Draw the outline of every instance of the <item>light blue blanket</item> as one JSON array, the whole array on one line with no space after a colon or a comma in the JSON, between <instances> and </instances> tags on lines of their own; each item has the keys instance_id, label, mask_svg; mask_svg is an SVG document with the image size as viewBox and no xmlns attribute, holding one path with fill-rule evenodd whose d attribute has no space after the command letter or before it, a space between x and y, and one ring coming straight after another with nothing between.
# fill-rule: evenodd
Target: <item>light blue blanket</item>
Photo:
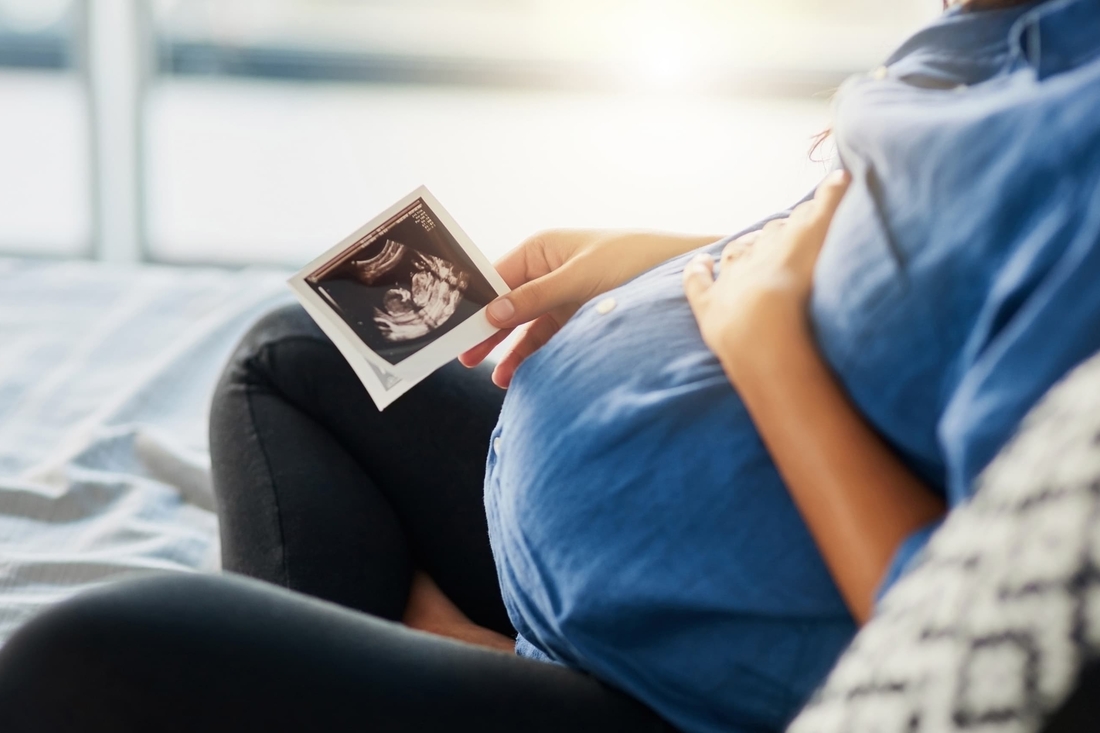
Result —
<instances>
[{"instance_id":1,"label":"light blue blanket","mask_svg":"<svg viewBox=\"0 0 1100 733\"><path fill-rule=\"evenodd\" d=\"M208 473L206 422L210 395L221 367L237 339L260 314L290 299L281 271L227 271L0 259L0 644L34 611L96 584L156 571L215 571L218 566L216 519Z\"/></svg>"}]
</instances>

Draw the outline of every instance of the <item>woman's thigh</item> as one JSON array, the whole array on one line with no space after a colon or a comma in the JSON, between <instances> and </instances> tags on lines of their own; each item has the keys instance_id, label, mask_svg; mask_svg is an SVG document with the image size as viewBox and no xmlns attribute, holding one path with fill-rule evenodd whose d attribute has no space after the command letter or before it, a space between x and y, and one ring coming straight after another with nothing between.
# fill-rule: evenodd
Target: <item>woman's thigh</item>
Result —
<instances>
[{"instance_id":1,"label":"woman's thigh","mask_svg":"<svg viewBox=\"0 0 1100 733\"><path fill-rule=\"evenodd\" d=\"M510 634L489 545L483 500L483 476L489 437L500 410L504 393L490 383L487 370L468 370L455 363L447 365L380 413L343 357L301 308L293 305L266 316L243 339L217 387L211 415L211 452L222 530L225 568L389 619L401 617L413 568L423 568L474 622Z\"/></svg>"},{"instance_id":2,"label":"woman's thigh","mask_svg":"<svg viewBox=\"0 0 1100 733\"><path fill-rule=\"evenodd\" d=\"M22 629L0 653L0 701L5 733L79 731L301 731L305 730L434 731L661 731L670 729L646 707L581 673L408 630L401 626L250 580L201 576L177 576L126 583L92 592L47 611Z\"/></svg>"}]
</instances>

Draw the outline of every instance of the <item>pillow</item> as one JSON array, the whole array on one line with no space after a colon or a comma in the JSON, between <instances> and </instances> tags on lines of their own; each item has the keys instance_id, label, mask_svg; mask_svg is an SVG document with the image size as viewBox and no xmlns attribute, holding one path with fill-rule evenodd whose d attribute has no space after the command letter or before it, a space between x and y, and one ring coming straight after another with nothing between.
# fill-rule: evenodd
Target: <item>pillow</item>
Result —
<instances>
[{"instance_id":1,"label":"pillow","mask_svg":"<svg viewBox=\"0 0 1100 733\"><path fill-rule=\"evenodd\" d=\"M1077 368L1033 409L1011 441L978 479L977 493L969 503L955 510L933 537L912 570L883 596L871 621L859 633L823 685L789 727L787 733L908 733L966 731L986 733L1033 732L1068 697L1084 664L1100 656L1100 354Z\"/></svg>"}]
</instances>

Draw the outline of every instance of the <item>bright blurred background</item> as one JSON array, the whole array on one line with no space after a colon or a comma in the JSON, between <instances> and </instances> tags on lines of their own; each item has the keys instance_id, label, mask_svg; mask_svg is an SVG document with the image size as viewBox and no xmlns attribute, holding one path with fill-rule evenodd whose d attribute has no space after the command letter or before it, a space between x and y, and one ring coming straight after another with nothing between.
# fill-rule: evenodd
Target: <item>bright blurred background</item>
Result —
<instances>
[{"instance_id":1,"label":"bright blurred background","mask_svg":"<svg viewBox=\"0 0 1100 733\"><path fill-rule=\"evenodd\" d=\"M0 254L199 264L302 264L420 183L427 184L482 248L493 258L536 229L552 226L642 227L708 233L730 232L798 198L820 178L823 166L807 156L812 136L829 124L829 92L847 75L876 67L897 43L940 10L937 0L0 0Z\"/></svg>"}]
</instances>

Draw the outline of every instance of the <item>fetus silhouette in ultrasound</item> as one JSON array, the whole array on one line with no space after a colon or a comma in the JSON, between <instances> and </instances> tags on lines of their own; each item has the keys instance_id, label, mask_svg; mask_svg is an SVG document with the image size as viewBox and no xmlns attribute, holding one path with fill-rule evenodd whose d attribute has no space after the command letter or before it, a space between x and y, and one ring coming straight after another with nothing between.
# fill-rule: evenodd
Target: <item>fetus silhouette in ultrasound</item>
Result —
<instances>
[{"instance_id":1,"label":"fetus silhouette in ultrasound","mask_svg":"<svg viewBox=\"0 0 1100 733\"><path fill-rule=\"evenodd\" d=\"M350 264L363 284L374 287L387 286L379 305L374 306L373 320L383 339L390 342L404 342L427 335L438 328L453 316L470 281L469 274L441 258L421 253L391 239L386 239L379 253L370 258L352 260Z\"/></svg>"}]
</instances>

